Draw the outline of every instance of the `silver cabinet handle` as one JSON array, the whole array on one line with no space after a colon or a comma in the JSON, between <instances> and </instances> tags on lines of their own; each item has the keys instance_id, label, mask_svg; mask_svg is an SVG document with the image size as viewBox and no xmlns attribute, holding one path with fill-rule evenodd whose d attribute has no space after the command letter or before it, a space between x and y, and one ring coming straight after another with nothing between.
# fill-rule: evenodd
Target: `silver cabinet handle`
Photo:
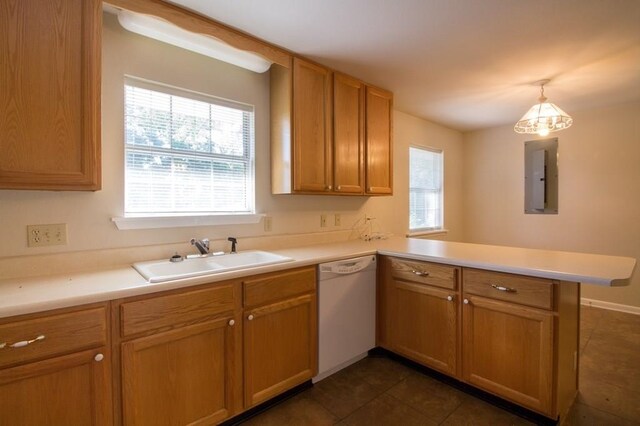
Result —
<instances>
[{"instance_id":1,"label":"silver cabinet handle","mask_svg":"<svg viewBox=\"0 0 640 426\"><path fill-rule=\"evenodd\" d=\"M429 276L429 272L413 270L411 272L416 275L419 276Z\"/></svg>"},{"instance_id":2,"label":"silver cabinet handle","mask_svg":"<svg viewBox=\"0 0 640 426\"><path fill-rule=\"evenodd\" d=\"M0 349L7 347L8 348L18 348L26 346L38 341L44 340L45 339L45 335L40 335L35 338L34 339L21 341L11 344L5 343L7 342L0 343Z\"/></svg>"},{"instance_id":3,"label":"silver cabinet handle","mask_svg":"<svg viewBox=\"0 0 640 426\"><path fill-rule=\"evenodd\" d=\"M254 315L250 314L250 315L246 318L250 321L254 319Z\"/></svg>"},{"instance_id":4,"label":"silver cabinet handle","mask_svg":"<svg viewBox=\"0 0 640 426\"><path fill-rule=\"evenodd\" d=\"M234 326L235 322L234 318L233 320L232 318L230 321L229 319L228 325L230 326Z\"/></svg>"},{"instance_id":5,"label":"silver cabinet handle","mask_svg":"<svg viewBox=\"0 0 640 426\"><path fill-rule=\"evenodd\" d=\"M499 291L513 293L517 293L517 290L513 288L492 284L491 287Z\"/></svg>"},{"instance_id":6,"label":"silver cabinet handle","mask_svg":"<svg viewBox=\"0 0 640 426\"><path fill-rule=\"evenodd\" d=\"M469 301L466 297L463 301L464 304L469 304Z\"/></svg>"},{"instance_id":7,"label":"silver cabinet handle","mask_svg":"<svg viewBox=\"0 0 640 426\"><path fill-rule=\"evenodd\" d=\"M103 360L104 359L104 355L101 353L99 353L95 355L94 360L97 362L99 362Z\"/></svg>"},{"instance_id":8,"label":"silver cabinet handle","mask_svg":"<svg viewBox=\"0 0 640 426\"><path fill-rule=\"evenodd\" d=\"M453 301L453 296L449 295L449 297L448 295L446 299L448 299L446 300L450 302Z\"/></svg>"}]
</instances>

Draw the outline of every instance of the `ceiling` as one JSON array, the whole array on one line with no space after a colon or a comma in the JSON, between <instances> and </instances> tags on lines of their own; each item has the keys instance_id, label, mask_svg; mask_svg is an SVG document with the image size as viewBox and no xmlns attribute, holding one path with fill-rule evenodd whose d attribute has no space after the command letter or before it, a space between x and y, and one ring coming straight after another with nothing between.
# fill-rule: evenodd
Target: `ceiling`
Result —
<instances>
[{"instance_id":1,"label":"ceiling","mask_svg":"<svg viewBox=\"0 0 640 426\"><path fill-rule=\"evenodd\" d=\"M640 100L640 0L274 0L171 0L178 4L338 70L393 91L396 109L463 131L514 123L536 102L540 89L532 83L544 79L553 80L544 88L547 97L570 114L575 111Z\"/></svg>"}]
</instances>

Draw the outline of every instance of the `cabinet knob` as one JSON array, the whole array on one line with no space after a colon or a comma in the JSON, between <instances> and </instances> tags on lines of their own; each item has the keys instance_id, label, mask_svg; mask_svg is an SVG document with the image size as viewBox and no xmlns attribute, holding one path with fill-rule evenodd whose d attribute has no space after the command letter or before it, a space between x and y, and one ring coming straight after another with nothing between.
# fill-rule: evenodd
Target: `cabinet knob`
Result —
<instances>
[{"instance_id":1,"label":"cabinet knob","mask_svg":"<svg viewBox=\"0 0 640 426\"><path fill-rule=\"evenodd\" d=\"M447 301L451 302L452 300L453 302L453 296L449 295L448 297L447 295Z\"/></svg>"},{"instance_id":2,"label":"cabinet knob","mask_svg":"<svg viewBox=\"0 0 640 426\"><path fill-rule=\"evenodd\" d=\"M338 185L336 189L339 191L340 189L341 191L341 185Z\"/></svg>"},{"instance_id":3,"label":"cabinet knob","mask_svg":"<svg viewBox=\"0 0 640 426\"><path fill-rule=\"evenodd\" d=\"M254 319L254 315L250 314L250 315L246 318L250 321Z\"/></svg>"},{"instance_id":4,"label":"cabinet knob","mask_svg":"<svg viewBox=\"0 0 640 426\"><path fill-rule=\"evenodd\" d=\"M469 304L469 301L466 297L463 301L464 304Z\"/></svg>"},{"instance_id":5,"label":"cabinet knob","mask_svg":"<svg viewBox=\"0 0 640 426\"><path fill-rule=\"evenodd\" d=\"M324 188L328 191L332 189L332 185L328 185Z\"/></svg>"},{"instance_id":6,"label":"cabinet knob","mask_svg":"<svg viewBox=\"0 0 640 426\"><path fill-rule=\"evenodd\" d=\"M99 353L94 356L94 360L98 362L102 361L104 359L104 355L101 353Z\"/></svg>"},{"instance_id":7,"label":"cabinet knob","mask_svg":"<svg viewBox=\"0 0 640 426\"><path fill-rule=\"evenodd\" d=\"M235 322L234 318L233 320L232 318L230 321L229 319L228 325L230 326L234 326Z\"/></svg>"}]
</instances>

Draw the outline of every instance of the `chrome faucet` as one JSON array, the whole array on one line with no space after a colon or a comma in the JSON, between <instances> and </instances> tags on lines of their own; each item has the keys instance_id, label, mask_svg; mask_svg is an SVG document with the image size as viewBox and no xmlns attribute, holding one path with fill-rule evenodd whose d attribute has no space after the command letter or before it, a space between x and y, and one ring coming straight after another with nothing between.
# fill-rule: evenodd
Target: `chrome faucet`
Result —
<instances>
[{"instance_id":1,"label":"chrome faucet","mask_svg":"<svg viewBox=\"0 0 640 426\"><path fill-rule=\"evenodd\" d=\"M193 238L190 241L191 245L194 245L200 253L201 255L205 255L209 254L209 239L204 239L200 240Z\"/></svg>"}]
</instances>

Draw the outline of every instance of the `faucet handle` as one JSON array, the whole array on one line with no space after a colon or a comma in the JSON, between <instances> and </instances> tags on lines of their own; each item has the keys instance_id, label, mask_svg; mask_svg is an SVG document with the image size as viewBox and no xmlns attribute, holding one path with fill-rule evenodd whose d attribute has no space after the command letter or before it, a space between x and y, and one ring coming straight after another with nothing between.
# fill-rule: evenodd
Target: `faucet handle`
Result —
<instances>
[{"instance_id":1,"label":"faucet handle","mask_svg":"<svg viewBox=\"0 0 640 426\"><path fill-rule=\"evenodd\" d=\"M210 248L210 240L207 238L205 238L201 240L202 244L207 248L208 251Z\"/></svg>"}]
</instances>

